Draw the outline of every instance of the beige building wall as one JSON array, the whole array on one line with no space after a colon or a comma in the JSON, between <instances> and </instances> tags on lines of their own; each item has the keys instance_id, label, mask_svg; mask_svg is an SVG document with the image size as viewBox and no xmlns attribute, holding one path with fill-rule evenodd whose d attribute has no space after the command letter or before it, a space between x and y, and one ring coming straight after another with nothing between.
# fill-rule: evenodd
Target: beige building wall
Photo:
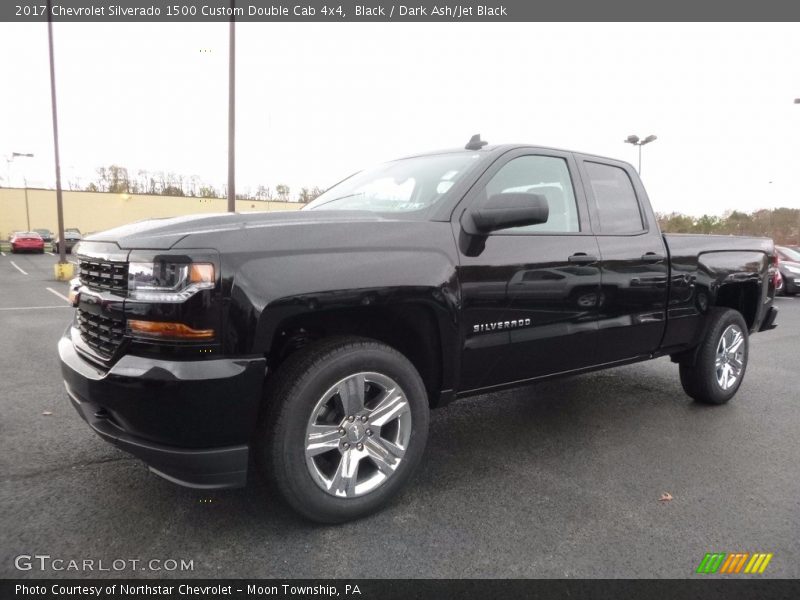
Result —
<instances>
[{"instance_id":1,"label":"beige building wall","mask_svg":"<svg viewBox=\"0 0 800 600\"><path fill-rule=\"evenodd\" d=\"M221 213L227 210L227 200L219 198L199 198L93 192L63 191L64 226L77 228L84 234L101 231L125 224L152 218L168 217L199 213ZM28 229L28 221L31 229L46 228L56 233L57 227L56 194L53 190L7 188L0 188L0 240L6 240L11 232ZM236 212L297 210L303 205L297 203L236 200Z\"/></svg>"}]
</instances>

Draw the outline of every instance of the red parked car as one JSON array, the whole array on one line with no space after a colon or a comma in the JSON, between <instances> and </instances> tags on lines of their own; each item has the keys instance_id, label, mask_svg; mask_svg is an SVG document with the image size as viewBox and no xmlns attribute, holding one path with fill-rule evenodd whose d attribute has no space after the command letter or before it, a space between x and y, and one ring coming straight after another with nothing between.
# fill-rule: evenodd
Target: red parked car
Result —
<instances>
[{"instance_id":1,"label":"red parked car","mask_svg":"<svg viewBox=\"0 0 800 600\"><path fill-rule=\"evenodd\" d=\"M40 253L44 253L44 242L40 234L33 232L16 232L10 241L12 253L16 253L20 251L35 251Z\"/></svg>"}]
</instances>

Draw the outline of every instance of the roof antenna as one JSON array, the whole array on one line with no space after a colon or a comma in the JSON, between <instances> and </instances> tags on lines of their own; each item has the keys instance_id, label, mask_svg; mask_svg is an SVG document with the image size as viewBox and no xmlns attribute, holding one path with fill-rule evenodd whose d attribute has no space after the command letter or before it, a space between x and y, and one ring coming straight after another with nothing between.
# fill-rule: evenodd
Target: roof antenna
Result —
<instances>
[{"instance_id":1,"label":"roof antenna","mask_svg":"<svg viewBox=\"0 0 800 600\"><path fill-rule=\"evenodd\" d=\"M470 150L479 150L489 143L480 139L480 134L476 134L471 137L468 143L465 147L465 149Z\"/></svg>"}]
</instances>

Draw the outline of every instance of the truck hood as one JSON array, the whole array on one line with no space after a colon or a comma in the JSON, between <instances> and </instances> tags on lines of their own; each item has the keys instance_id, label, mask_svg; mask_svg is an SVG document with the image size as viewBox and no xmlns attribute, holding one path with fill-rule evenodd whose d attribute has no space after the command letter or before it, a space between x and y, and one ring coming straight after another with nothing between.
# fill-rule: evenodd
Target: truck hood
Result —
<instances>
[{"instance_id":1,"label":"truck hood","mask_svg":"<svg viewBox=\"0 0 800 600\"><path fill-rule=\"evenodd\" d=\"M352 223L379 222L385 220L371 212L363 211L281 211L283 212L228 213L202 214L142 221L126 225L88 236L83 240L91 242L113 242L122 249L142 249L165 250L170 249L184 239L191 235L243 231L259 228L288 227L328 223L343 226Z\"/></svg>"}]
</instances>

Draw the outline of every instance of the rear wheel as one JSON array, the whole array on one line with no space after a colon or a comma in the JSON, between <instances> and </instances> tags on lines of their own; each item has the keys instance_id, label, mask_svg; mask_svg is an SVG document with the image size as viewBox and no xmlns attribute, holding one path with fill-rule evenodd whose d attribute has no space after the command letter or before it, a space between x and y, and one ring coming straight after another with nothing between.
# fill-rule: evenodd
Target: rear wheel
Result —
<instances>
[{"instance_id":1,"label":"rear wheel","mask_svg":"<svg viewBox=\"0 0 800 600\"><path fill-rule=\"evenodd\" d=\"M696 401L711 404L723 404L729 401L736 393L744 377L748 359L749 343L747 326L740 312L727 308L715 308L711 310L706 337L696 352L694 364L680 363L680 379L685 392Z\"/></svg>"},{"instance_id":2,"label":"rear wheel","mask_svg":"<svg viewBox=\"0 0 800 600\"><path fill-rule=\"evenodd\" d=\"M380 508L400 490L412 475L421 459L427 438L429 411L426 391L418 372L404 356L390 347L372 340L351 337L328 339L313 343L288 358L268 386L267 409L260 430L260 459L267 477L273 481L281 495L298 512L315 521L333 523L359 518Z\"/></svg>"}]
</instances>

